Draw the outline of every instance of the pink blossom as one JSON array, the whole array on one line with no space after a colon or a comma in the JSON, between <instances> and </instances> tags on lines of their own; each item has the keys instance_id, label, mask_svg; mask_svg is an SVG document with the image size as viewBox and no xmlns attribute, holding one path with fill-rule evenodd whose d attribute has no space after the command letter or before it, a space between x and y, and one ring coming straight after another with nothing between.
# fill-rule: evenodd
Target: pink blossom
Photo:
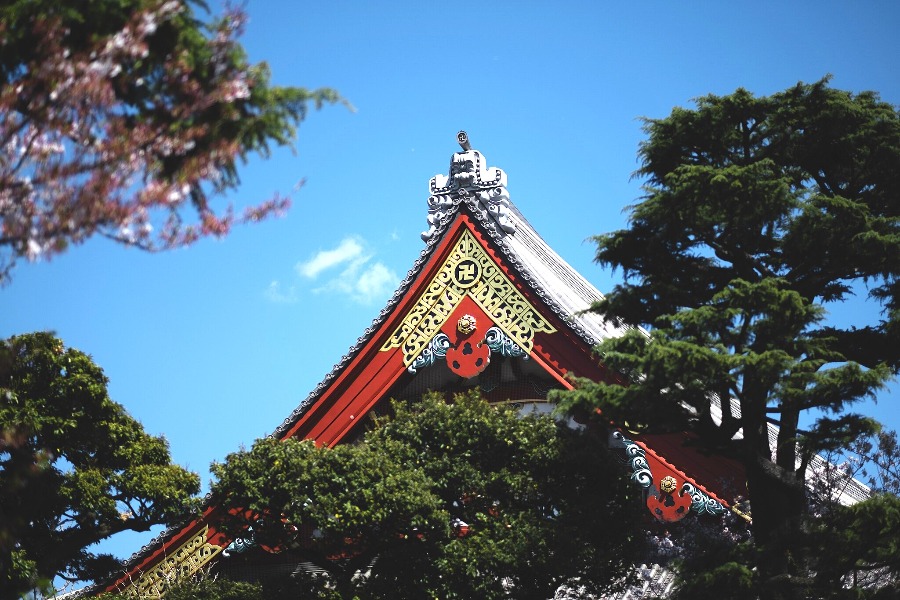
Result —
<instances>
[{"instance_id":1,"label":"pink blossom","mask_svg":"<svg viewBox=\"0 0 900 600\"><path fill-rule=\"evenodd\" d=\"M236 39L244 24L243 12L232 9L207 41L212 59L209 71L214 75L201 82L186 57L175 51L162 58L161 83L147 81L132 65L149 55L149 40L166 20L187 9L181 2L156 0L145 10L134 14L122 29L84 50L65 46L66 32L59 22L48 18L34 19L34 34L45 42L23 58L23 65L0 89L0 284L5 281L17 258L45 259L96 234L152 251L190 244L204 236L223 236L237 223L257 221L286 210L289 201L278 197L246 210L238 220L230 207L213 209L213 198L235 184L232 174L236 160L245 151L237 140L217 137L201 118L206 111L222 120L240 117L239 103L248 100L257 78L251 66L233 62ZM146 95L143 118L134 119L136 108L125 103L122 91L129 86L146 90L149 85L161 85L153 95Z\"/></svg>"}]
</instances>

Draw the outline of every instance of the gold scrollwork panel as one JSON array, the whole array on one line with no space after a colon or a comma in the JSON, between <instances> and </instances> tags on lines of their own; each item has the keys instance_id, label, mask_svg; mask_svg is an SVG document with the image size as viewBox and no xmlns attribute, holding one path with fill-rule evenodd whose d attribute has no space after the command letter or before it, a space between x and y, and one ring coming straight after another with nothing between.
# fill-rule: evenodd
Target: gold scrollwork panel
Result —
<instances>
[{"instance_id":1,"label":"gold scrollwork panel","mask_svg":"<svg viewBox=\"0 0 900 600\"><path fill-rule=\"evenodd\" d=\"M424 292L382 347L383 352L397 347L402 349L405 365L409 366L428 344L466 296L471 297L504 332L527 352L532 351L534 334L538 332L552 333L557 331L523 296L478 242L470 231L465 230L445 261Z\"/></svg>"},{"instance_id":2,"label":"gold scrollwork panel","mask_svg":"<svg viewBox=\"0 0 900 600\"><path fill-rule=\"evenodd\" d=\"M187 578L195 574L221 552L223 548L207 541L208 525L150 569L142 573L138 578L126 583L120 591L126 595L136 598L159 598L163 596L166 590L176 582Z\"/></svg>"}]
</instances>

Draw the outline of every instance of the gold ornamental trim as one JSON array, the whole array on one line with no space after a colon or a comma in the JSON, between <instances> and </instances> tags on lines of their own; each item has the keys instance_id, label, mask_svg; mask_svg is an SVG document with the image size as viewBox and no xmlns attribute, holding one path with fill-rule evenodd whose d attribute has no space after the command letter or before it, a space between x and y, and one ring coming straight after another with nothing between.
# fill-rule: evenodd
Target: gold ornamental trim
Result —
<instances>
[{"instance_id":1,"label":"gold ornamental trim","mask_svg":"<svg viewBox=\"0 0 900 600\"><path fill-rule=\"evenodd\" d=\"M185 579L195 574L223 550L220 546L208 542L207 538L209 526L205 526L200 531L157 564L147 571L143 572L138 578L127 583L119 592L134 598L161 598L167 589L177 582Z\"/></svg>"},{"instance_id":2,"label":"gold ornamental trim","mask_svg":"<svg viewBox=\"0 0 900 600\"><path fill-rule=\"evenodd\" d=\"M409 366L422 352L466 296L472 298L503 332L528 353L532 351L534 334L538 332L554 333L556 329L529 303L487 253L471 232L466 229L425 291L401 323L382 347L381 352L401 347L404 357L404 365Z\"/></svg>"}]
</instances>

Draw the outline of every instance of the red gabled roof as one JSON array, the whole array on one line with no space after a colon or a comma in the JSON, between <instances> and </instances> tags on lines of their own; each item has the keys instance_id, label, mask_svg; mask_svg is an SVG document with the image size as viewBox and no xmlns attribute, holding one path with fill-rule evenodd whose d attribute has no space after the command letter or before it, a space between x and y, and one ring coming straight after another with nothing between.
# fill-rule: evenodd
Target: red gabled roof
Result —
<instances>
[{"instance_id":1,"label":"red gabled roof","mask_svg":"<svg viewBox=\"0 0 900 600\"><path fill-rule=\"evenodd\" d=\"M491 325L530 360L530 364L559 387L570 388L568 376L575 375L598 380L613 380L591 352L597 342L622 330L594 313L582 313L603 296L549 247L507 199L504 174L498 169L486 169L480 154L472 150L454 155L453 164L466 164L476 171L465 186L452 177L432 179L432 212L424 250L379 316L338 364L272 435L279 438L300 437L331 447L356 434L360 421L402 383L412 380L411 363L439 333L458 341L468 335L457 333L456 322L463 312L479 321L478 340ZM710 506L726 508L730 497L718 482L740 467L695 453L674 437L645 436L635 440L646 457L647 470L651 473L650 496L661 497L659 482L667 475L693 487ZM199 532L206 532L207 560L229 542L215 530L215 506L210 503L203 517L180 527L170 528L126 562L124 576L102 587L107 590L130 585L189 543L202 545ZM467 261L466 266L484 272L476 284L456 279L452 270Z\"/></svg>"},{"instance_id":2,"label":"red gabled roof","mask_svg":"<svg viewBox=\"0 0 900 600\"><path fill-rule=\"evenodd\" d=\"M276 435L281 438L298 437L315 440L324 445L332 446L339 443L355 428L358 419L372 409L407 370L401 348L383 349L384 342L405 318L446 262L449 254L465 232L472 235L510 281L533 306L540 306L542 301L492 247L476 221L463 207L448 226L426 262L419 270L393 310L377 323L365 337L360 339L354 352L329 380L327 385L305 404L303 411L294 415L279 428ZM594 378L607 377L606 371L592 358L590 349L571 328L570 324L549 312L546 320L552 323L554 333L536 332L530 357L539 363L560 385L569 386L565 378L571 373Z\"/></svg>"}]
</instances>

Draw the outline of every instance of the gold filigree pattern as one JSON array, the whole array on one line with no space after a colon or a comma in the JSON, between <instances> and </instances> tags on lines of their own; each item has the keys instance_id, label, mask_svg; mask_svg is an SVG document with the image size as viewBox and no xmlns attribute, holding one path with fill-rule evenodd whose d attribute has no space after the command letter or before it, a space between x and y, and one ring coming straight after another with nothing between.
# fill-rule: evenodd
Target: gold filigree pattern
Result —
<instances>
[{"instance_id":1,"label":"gold filigree pattern","mask_svg":"<svg viewBox=\"0 0 900 600\"><path fill-rule=\"evenodd\" d=\"M143 573L135 580L129 582L125 588L120 590L123 594L136 598L158 598L164 595L166 589L176 582L191 576L197 572L224 549L207 541L208 526L205 526L202 530L149 570Z\"/></svg>"},{"instance_id":2,"label":"gold filigree pattern","mask_svg":"<svg viewBox=\"0 0 900 600\"><path fill-rule=\"evenodd\" d=\"M382 351L401 347L406 367L410 365L434 337L466 295L474 300L503 332L529 353L533 347L533 337L538 332L555 333L555 328L545 320L516 288L469 231L465 230L441 268L406 317L382 347Z\"/></svg>"}]
</instances>

